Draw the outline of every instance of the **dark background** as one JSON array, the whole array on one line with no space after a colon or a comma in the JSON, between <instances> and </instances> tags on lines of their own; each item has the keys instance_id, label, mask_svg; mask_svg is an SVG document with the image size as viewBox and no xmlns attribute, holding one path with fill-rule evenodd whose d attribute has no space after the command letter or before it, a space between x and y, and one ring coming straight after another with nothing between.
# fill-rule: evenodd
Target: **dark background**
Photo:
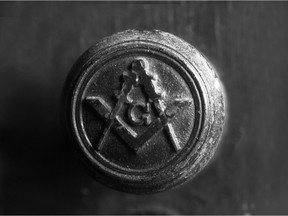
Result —
<instances>
[{"instance_id":1,"label":"dark background","mask_svg":"<svg viewBox=\"0 0 288 216\"><path fill-rule=\"evenodd\" d=\"M0 7L0 183L0 213L27 214L95 214L99 213L119 214L149 212L162 212L186 214L268 214L288 213L288 133L287 129L288 57L288 2L165 2L151 3L131 2L121 3L87 2L83 3L73 2L13 2L9 3L1 2ZM81 167L63 138L59 121L60 115L60 99L63 83L72 65L85 50L100 39L116 32L132 28L139 29L158 29L172 33L194 45L214 63L226 88L229 104L229 118L225 135L215 158L197 177L178 189L149 196L132 195L114 191L99 184Z\"/></svg>"}]
</instances>

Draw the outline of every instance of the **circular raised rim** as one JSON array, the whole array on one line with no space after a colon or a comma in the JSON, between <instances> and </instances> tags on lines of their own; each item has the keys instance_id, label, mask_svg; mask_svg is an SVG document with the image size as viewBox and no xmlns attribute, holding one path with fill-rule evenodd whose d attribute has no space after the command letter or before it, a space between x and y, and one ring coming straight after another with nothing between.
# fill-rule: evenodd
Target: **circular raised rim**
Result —
<instances>
[{"instance_id":1,"label":"circular raised rim","mask_svg":"<svg viewBox=\"0 0 288 216\"><path fill-rule=\"evenodd\" d=\"M105 59L104 62L97 62L90 68L86 75L82 77L80 81L79 81L75 90L74 99L72 104L73 110L73 115L74 130L77 134L77 138L82 148L86 148L89 152L92 157L93 162L99 161L101 164L105 164L105 167L110 169L118 173L121 173L125 175L137 175L141 176L149 174L153 172L161 172L172 164L181 159L178 158L185 152L192 148L195 144L194 139L199 133L201 128L202 114L202 104L198 89L193 80L191 76L182 68L180 74L178 69L176 72L182 77L183 81L189 79L189 82L185 81L187 84L192 95L193 99L195 103L195 120L192 131L187 142L182 150L170 159L166 164L162 166L157 168L143 169L139 170L135 169L126 169L116 165L112 165L112 163L104 159L95 152L95 150L90 148L91 144L90 145L88 138L84 135L85 131L84 127L82 123L81 114L81 109L82 97L81 97L84 93L85 89L91 78L97 72L93 72L96 71L108 62L112 60L110 58L117 59L116 55L122 54L123 50L118 50L120 49L116 48L116 53L112 52L109 58ZM146 53L150 58L152 54L153 55L160 55L154 48L150 47L149 53L144 48L143 50L139 47L130 49L125 46L126 53L123 55L129 55L131 51L131 53ZM163 60L171 57L167 56L162 56ZM179 64L178 68L179 70L181 66ZM129 52L126 52L128 48ZM173 62L174 65L177 62ZM193 144L190 147L189 144ZM174 59L169 59L172 61ZM100 67L96 66L101 65Z\"/></svg>"}]
</instances>

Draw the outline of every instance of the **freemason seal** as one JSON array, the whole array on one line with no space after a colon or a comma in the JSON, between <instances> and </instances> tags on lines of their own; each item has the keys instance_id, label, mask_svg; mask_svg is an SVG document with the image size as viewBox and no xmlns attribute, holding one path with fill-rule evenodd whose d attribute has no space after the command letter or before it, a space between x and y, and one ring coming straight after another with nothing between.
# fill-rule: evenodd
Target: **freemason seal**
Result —
<instances>
[{"instance_id":1,"label":"freemason seal","mask_svg":"<svg viewBox=\"0 0 288 216\"><path fill-rule=\"evenodd\" d=\"M99 182L116 189L127 192L138 193L151 193L165 190L181 184L194 176L205 166L212 156L220 139L223 129L225 113L224 105L225 101L223 87L213 67L194 47L176 36L160 31L144 31L128 30L105 38L85 52L74 65L66 81L63 97L63 121L69 142L73 143L76 150L84 163Z\"/></svg>"}]
</instances>

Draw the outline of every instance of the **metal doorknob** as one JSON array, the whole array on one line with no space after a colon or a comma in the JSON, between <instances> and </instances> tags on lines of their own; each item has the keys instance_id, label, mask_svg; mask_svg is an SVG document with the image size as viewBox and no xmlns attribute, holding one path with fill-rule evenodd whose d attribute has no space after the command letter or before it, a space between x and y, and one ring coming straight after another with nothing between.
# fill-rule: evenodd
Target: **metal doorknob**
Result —
<instances>
[{"instance_id":1,"label":"metal doorknob","mask_svg":"<svg viewBox=\"0 0 288 216\"><path fill-rule=\"evenodd\" d=\"M86 165L98 181L108 186L121 191L135 193L150 193L157 192L172 188L185 182L193 177L206 165L213 155L218 144L223 130L225 114L225 107L224 90L215 70L208 61L191 45L172 34L160 31L144 31L128 30L105 38L87 50L76 62L67 78L64 89L63 108L62 116L67 136Z\"/></svg>"}]
</instances>

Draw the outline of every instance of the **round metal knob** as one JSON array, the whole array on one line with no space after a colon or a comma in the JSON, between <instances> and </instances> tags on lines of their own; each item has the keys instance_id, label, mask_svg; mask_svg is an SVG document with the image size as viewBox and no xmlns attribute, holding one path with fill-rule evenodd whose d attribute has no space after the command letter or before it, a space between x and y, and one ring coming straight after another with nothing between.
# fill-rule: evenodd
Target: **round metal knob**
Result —
<instances>
[{"instance_id":1,"label":"round metal knob","mask_svg":"<svg viewBox=\"0 0 288 216\"><path fill-rule=\"evenodd\" d=\"M161 191L180 185L197 174L207 163L211 158L220 139L223 129L225 113L224 106L224 93L222 85L215 71L209 62L192 46L174 35L160 31L144 31L128 30L105 38L87 50L78 60L73 67L66 81L64 92L64 100L63 118L68 136L83 160L98 181L108 186L121 191L136 193L149 193Z\"/></svg>"}]
</instances>

